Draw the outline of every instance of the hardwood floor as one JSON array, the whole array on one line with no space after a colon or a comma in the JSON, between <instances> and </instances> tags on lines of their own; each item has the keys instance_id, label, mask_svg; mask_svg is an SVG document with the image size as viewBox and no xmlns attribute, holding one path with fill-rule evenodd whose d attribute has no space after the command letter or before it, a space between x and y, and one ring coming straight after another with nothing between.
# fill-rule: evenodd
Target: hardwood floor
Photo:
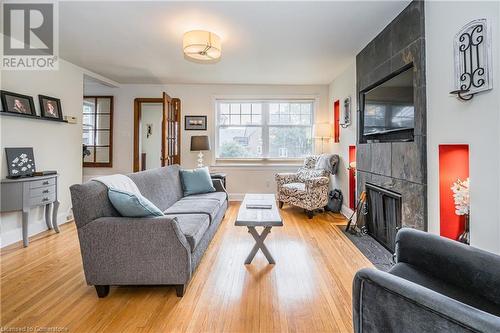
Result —
<instances>
[{"instance_id":1,"label":"hardwood floor","mask_svg":"<svg viewBox=\"0 0 500 333\"><path fill-rule=\"evenodd\" d=\"M144 287L112 287L108 298L98 299L94 288L85 284L78 241L74 223L63 224L61 234L44 233L32 239L27 249L17 244L1 250L1 327L51 327L63 332L298 332L352 332L351 287L352 279L357 269L373 266L334 225L347 222L342 216L330 213L319 214L309 221L300 209L285 206L281 211L285 226L274 229L265 241L278 264L269 266L260 251L251 265L243 265L244 261L254 243L246 228L233 226L239 204L232 203L225 218L192 279L183 298L177 298L173 287L164 286Z\"/></svg>"}]
</instances>

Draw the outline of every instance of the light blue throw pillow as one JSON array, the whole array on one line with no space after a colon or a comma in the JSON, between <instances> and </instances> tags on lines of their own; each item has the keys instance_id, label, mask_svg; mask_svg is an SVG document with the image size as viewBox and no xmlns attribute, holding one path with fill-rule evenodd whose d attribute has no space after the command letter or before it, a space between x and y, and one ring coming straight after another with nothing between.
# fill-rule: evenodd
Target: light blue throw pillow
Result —
<instances>
[{"instance_id":1,"label":"light blue throw pillow","mask_svg":"<svg viewBox=\"0 0 500 333\"><path fill-rule=\"evenodd\" d=\"M112 188L108 188L108 197L114 207L122 216L127 217L136 217L159 216L164 216L163 212L152 203L146 198L141 195L137 195L133 193Z\"/></svg>"},{"instance_id":2,"label":"light blue throw pillow","mask_svg":"<svg viewBox=\"0 0 500 333\"><path fill-rule=\"evenodd\" d=\"M185 196L196 194L200 194L204 193L215 192L216 190L213 185L211 177L209 171L207 167L204 167L191 170L180 170L180 173L183 187L184 195Z\"/></svg>"}]
</instances>

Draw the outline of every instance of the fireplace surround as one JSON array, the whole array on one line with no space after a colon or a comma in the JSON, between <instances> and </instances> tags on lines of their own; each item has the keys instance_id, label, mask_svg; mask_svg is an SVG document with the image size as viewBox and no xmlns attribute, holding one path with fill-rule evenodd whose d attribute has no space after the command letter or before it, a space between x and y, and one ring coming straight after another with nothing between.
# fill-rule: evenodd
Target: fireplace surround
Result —
<instances>
[{"instance_id":1,"label":"fireplace surround","mask_svg":"<svg viewBox=\"0 0 500 333\"><path fill-rule=\"evenodd\" d=\"M426 105L425 38L424 1L413 1L356 56L356 82L358 95L374 84L407 66L413 66L414 102L415 121L414 132L414 140L410 142L380 142L376 140L369 141L364 137L358 126L358 140L356 150L356 166L357 198L366 189L365 185L369 183L401 195L401 226L427 231L427 188ZM361 116L361 110L358 110L358 124Z\"/></svg>"}]
</instances>

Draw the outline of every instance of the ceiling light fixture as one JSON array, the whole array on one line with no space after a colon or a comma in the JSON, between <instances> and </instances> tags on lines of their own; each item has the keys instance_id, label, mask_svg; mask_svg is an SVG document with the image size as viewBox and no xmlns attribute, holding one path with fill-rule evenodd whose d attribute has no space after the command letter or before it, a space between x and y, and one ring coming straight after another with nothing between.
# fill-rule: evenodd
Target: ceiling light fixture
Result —
<instances>
[{"instance_id":1,"label":"ceiling light fixture","mask_svg":"<svg viewBox=\"0 0 500 333\"><path fill-rule=\"evenodd\" d=\"M207 61L211 61L219 59L221 56L221 44L220 37L214 33L208 31L196 30L185 32L183 39L183 50L184 54L188 57L196 60Z\"/></svg>"}]
</instances>

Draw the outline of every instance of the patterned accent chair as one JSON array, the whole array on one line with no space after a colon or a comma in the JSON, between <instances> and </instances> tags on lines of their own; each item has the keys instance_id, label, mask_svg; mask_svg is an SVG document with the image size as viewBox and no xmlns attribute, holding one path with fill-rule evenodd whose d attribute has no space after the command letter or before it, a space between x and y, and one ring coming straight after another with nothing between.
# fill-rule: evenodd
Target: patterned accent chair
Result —
<instances>
[{"instance_id":1,"label":"patterned accent chair","mask_svg":"<svg viewBox=\"0 0 500 333\"><path fill-rule=\"evenodd\" d=\"M306 158L303 166L295 173L279 173L274 176L277 183L277 188L279 207L282 208L284 203L299 207L304 209L309 219L313 218L315 210L326 207L328 200L328 195L330 180L329 174L335 174L337 169L339 159L338 155L314 155ZM326 168L318 167L320 157L330 159Z\"/></svg>"}]
</instances>

